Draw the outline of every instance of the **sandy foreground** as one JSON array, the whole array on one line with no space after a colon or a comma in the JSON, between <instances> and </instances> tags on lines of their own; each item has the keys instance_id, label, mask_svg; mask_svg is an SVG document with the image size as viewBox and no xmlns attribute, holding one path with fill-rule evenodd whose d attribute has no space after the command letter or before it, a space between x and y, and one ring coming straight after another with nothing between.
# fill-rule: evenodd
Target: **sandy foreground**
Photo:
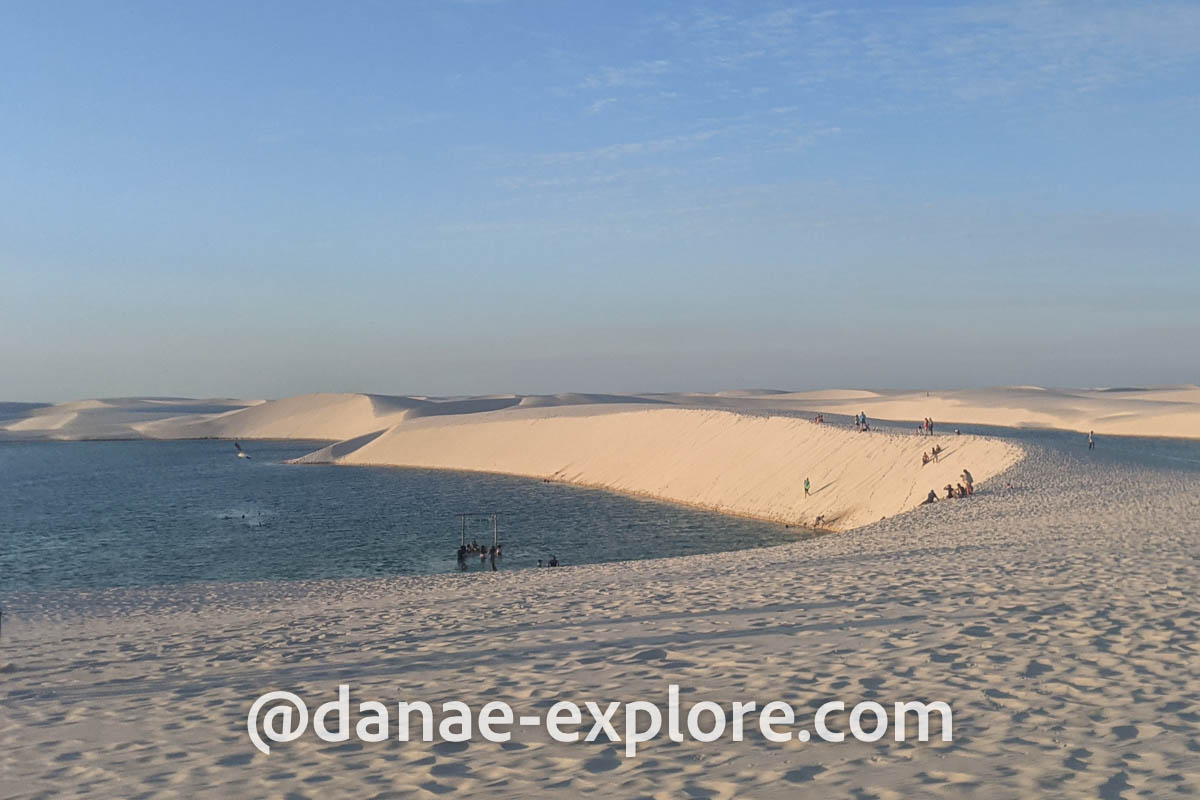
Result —
<instances>
[{"instance_id":1,"label":"sandy foreground","mask_svg":"<svg viewBox=\"0 0 1200 800\"><path fill-rule=\"evenodd\" d=\"M704 455L683 477L701 473L712 452L737 455L737 429L762 452L773 441L802 442L823 459L836 451L861 482L845 498L869 497L867 477L892 488L876 494L894 513L849 531L773 548L706 556L543 570L376 580L216 585L6 595L0 671L0 772L5 796L340 796L859 797L1190 797L1200 792L1200 470L1163 461L1140 465L1096 451L948 436L945 469L994 463L975 497L909 510L911 489L923 481L920 437L815 425L790 416L728 414L712 408L630 408L631 399L479 407L480 399L466 400L455 425L410 406L350 394L341 413L321 418L330 439L350 440L333 459L420 453L480 454L482 443L525 437L536 473L557 461L556 442L613 441L615 425L650 443L624 473L662 449L656 430ZM518 713L542 713L556 699L665 702L668 682L682 686L683 701L784 700L803 710L829 700L944 700L954 709L954 742L771 743L752 732L742 743L653 740L627 760L618 744L558 744L539 731L517 729L512 742L329 744L308 735L262 756L248 743L244 716L255 697L271 689L289 689L317 703L332 698L341 681L352 686L352 700L508 701ZM264 403L130 420L141 435L181 435L180 424L229 436L255 412L258 425L311 431L313 403L295 401L290 419ZM598 484L623 471L594 443L577 479ZM744 464L728 456L724 472L738 475L750 503L793 502L781 486L755 495ZM639 482L667 469L656 463Z\"/></svg>"}]
</instances>

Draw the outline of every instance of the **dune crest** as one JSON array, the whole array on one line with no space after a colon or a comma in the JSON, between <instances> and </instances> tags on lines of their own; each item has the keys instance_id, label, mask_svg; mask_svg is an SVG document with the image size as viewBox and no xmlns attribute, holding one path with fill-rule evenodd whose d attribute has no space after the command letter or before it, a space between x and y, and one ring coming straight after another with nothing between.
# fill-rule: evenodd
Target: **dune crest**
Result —
<instances>
[{"instance_id":1,"label":"dune crest","mask_svg":"<svg viewBox=\"0 0 1200 800\"><path fill-rule=\"evenodd\" d=\"M495 472L553 480L658 498L722 512L834 530L847 530L916 508L929 492L957 482L965 467L978 483L1008 468L1022 456L1019 447L997 440L969 436L925 438L875 432L865 433L790 417L752 416L717 410L624 407L610 413L582 413L570 410L502 413L466 419L422 419L330 446L302 458L297 462L420 467ZM939 462L923 466L920 457L936 440L946 448ZM810 479L811 495L805 498L803 482Z\"/></svg>"}]
</instances>

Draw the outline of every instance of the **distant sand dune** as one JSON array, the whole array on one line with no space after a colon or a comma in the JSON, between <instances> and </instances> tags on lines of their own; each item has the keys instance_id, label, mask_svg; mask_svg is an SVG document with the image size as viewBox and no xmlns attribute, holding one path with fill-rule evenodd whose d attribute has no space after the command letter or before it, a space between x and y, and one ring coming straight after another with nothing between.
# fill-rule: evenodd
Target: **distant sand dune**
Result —
<instances>
[{"instance_id":1,"label":"distant sand dune","mask_svg":"<svg viewBox=\"0 0 1200 800\"><path fill-rule=\"evenodd\" d=\"M305 395L264 402L251 400L192 400L177 398L125 398L77 401L55 405L1 404L0 438L173 438L208 437L348 439L406 421L435 416L471 415L513 408L607 407L680 405L721 408L735 411L846 414L868 413L869 418L916 422L928 416L941 425L984 425L1055 428L1102 434L1200 438L1200 386L1178 385L1159 387L1125 387L1090 389L1057 389L1034 386L1012 386L987 389L916 391L842 389L790 392L773 389L734 390L715 393L663 393L647 395L576 393L458 397L398 396L353 393Z\"/></svg>"},{"instance_id":2,"label":"distant sand dune","mask_svg":"<svg viewBox=\"0 0 1200 800\"><path fill-rule=\"evenodd\" d=\"M98 400L86 400L36 407L24 415L0 425L0 438L86 440L143 438L142 427L173 418L192 420L246 408L257 401L219 399L201 400L185 398L117 398Z\"/></svg>"}]
</instances>

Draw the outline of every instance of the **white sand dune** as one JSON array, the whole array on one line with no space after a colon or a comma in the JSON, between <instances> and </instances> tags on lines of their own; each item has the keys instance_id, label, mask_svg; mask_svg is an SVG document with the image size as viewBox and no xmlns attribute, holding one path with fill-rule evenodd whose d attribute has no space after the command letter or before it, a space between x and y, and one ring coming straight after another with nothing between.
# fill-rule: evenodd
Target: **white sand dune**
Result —
<instances>
[{"instance_id":1,"label":"white sand dune","mask_svg":"<svg viewBox=\"0 0 1200 800\"><path fill-rule=\"evenodd\" d=\"M311 394L270 401L251 407L213 416L197 418L183 417L155 421L138 427L138 432L149 438L188 438L345 439L398 422L411 410L420 406L422 401L406 398L387 398L377 402L368 394Z\"/></svg>"},{"instance_id":2,"label":"white sand dune","mask_svg":"<svg viewBox=\"0 0 1200 800\"><path fill-rule=\"evenodd\" d=\"M397 425L383 433L318 451L298 461L364 465L387 465L487 471L554 480L655 497L722 512L839 530L846 530L915 508L929 492L957 482L964 467L981 483L1018 460L1020 449L1001 441L968 436L934 438L855 431L791 417L752 416L717 410L621 406L598 413L590 410L485 413L464 421L442 417ZM946 448L938 463L922 464L922 456L936 442ZM806 477L811 481L812 495L806 498L801 487Z\"/></svg>"},{"instance_id":3,"label":"white sand dune","mask_svg":"<svg viewBox=\"0 0 1200 800\"><path fill-rule=\"evenodd\" d=\"M194 420L245 409L259 401L223 399L157 398L118 398L99 400L86 400L36 407L0 422L0 438L17 439L47 439L70 440L141 438L140 428L172 418Z\"/></svg>"},{"instance_id":4,"label":"white sand dune","mask_svg":"<svg viewBox=\"0 0 1200 800\"><path fill-rule=\"evenodd\" d=\"M1200 388L1189 386L1117 389L1055 389L1032 386L1016 386L985 389L912 391L826 390L794 393L740 394L736 397L712 396L710 403L728 408L814 412L851 415L864 412L872 419L918 422L929 416L942 425L960 426L981 425L1027 428L1051 428L1110 435L1157 436L1200 438ZM698 403L696 395L665 396L686 403Z\"/></svg>"},{"instance_id":5,"label":"white sand dune","mask_svg":"<svg viewBox=\"0 0 1200 800\"><path fill-rule=\"evenodd\" d=\"M305 395L269 401L218 400L206 401L160 398L80 401L46 406L7 404L0 422L0 437L77 439L100 438L176 438L203 437L347 439L421 417L477 414L509 408L599 407L635 404L722 408L734 411L845 414L867 413L870 418L914 422L930 417L941 425L1057 428L1108 435L1164 436L1200 438L1200 388L1191 385L1163 387L1120 387L1093 389L1050 389L1028 385L985 389L922 391L835 389L799 392L772 390L736 390L712 394L690 393L627 395L566 393L553 395L506 395L447 398L349 393Z\"/></svg>"}]
</instances>

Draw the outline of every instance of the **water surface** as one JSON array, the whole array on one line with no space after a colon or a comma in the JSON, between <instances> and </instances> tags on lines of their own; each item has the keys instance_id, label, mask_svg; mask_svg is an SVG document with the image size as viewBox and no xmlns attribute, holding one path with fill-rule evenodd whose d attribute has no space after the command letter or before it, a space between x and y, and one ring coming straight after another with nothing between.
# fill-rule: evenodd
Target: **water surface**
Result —
<instances>
[{"instance_id":1,"label":"water surface","mask_svg":"<svg viewBox=\"0 0 1200 800\"><path fill-rule=\"evenodd\" d=\"M237 459L231 441L0 442L0 591L175 584L183 582L342 578L455 571L461 527L456 513L501 510L500 532L504 553L500 569L529 568L554 555L565 565L727 551L794 541L806 534L780 525L718 515L671 504L537 480L475 473L410 469L283 464L325 443L295 441L245 443L252 460ZM491 544L493 526L485 519L469 524L466 539ZM476 557L469 562L472 571L491 568Z\"/></svg>"}]
</instances>

